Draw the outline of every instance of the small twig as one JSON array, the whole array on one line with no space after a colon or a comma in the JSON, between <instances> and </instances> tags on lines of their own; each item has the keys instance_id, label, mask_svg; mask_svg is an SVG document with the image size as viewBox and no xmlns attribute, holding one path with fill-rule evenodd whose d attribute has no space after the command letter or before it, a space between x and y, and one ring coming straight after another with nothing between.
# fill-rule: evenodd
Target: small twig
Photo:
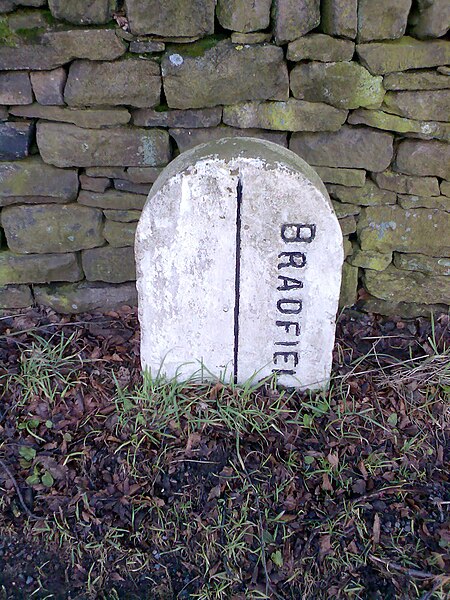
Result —
<instances>
[{"instance_id":1,"label":"small twig","mask_svg":"<svg viewBox=\"0 0 450 600\"><path fill-rule=\"evenodd\" d=\"M18 484L15 478L5 463L0 459L0 465L8 476L12 482L18 497L21 505L24 511L31 520L39 520L39 517L38 517L32 513L26 504L24 500Z\"/></svg>"},{"instance_id":2,"label":"small twig","mask_svg":"<svg viewBox=\"0 0 450 600\"><path fill-rule=\"evenodd\" d=\"M398 564L388 560L382 559L377 557L372 554L369 554L368 557L372 562L380 563L384 565L388 571L393 570L398 571L412 577L420 579L447 579L449 578L441 574L435 574L415 569L411 569Z\"/></svg>"}]
</instances>

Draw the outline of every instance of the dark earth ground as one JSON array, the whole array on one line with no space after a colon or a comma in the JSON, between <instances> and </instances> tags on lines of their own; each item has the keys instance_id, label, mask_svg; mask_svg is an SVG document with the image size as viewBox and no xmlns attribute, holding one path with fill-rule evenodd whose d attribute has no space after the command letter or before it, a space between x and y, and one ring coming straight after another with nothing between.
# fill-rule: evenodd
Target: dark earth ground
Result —
<instances>
[{"instance_id":1,"label":"dark earth ground","mask_svg":"<svg viewBox=\"0 0 450 600\"><path fill-rule=\"evenodd\" d=\"M68 317L40 308L0 319L0 599L57 599L282 598L441 599L449 597L450 568L449 470L450 318L445 314L431 322L422 318L406 321L347 311L340 315L337 331L331 392L292 395L270 383L244 390L228 385L142 383L139 364L139 330L135 311L126 307L116 312Z\"/></svg>"}]
</instances>

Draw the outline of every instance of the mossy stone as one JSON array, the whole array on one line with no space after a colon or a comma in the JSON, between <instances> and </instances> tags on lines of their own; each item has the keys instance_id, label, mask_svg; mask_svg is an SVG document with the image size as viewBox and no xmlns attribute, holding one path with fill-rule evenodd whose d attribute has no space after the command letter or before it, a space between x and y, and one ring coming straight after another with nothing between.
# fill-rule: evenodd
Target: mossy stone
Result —
<instances>
[{"instance_id":1,"label":"mossy stone","mask_svg":"<svg viewBox=\"0 0 450 600\"><path fill-rule=\"evenodd\" d=\"M380 189L374 182L368 179L363 187L355 188L351 188L339 185L328 185L327 188L331 196L336 198L343 202L363 206L372 206L388 204L396 204L396 194L389 191Z\"/></svg>"},{"instance_id":2,"label":"mossy stone","mask_svg":"<svg viewBox=\"0 0 450 600\"><path fill-rule=\"evenodd\" d=\"M72 253L56 254L44 254L20 255L6 250L0 252L0 286L8 284L37 283L47 283L55 281L68 281L72 282L82 280L83 274L79 265L76 255Z\"/></svg>"},{"instance_id":3,"label":"mossy stone","mask_svg":"<svg viewBox=\"0 0 450 600\"><path fill-rule=\"evenodd\" d=\"M137 306L137 295L135 283L127 283L116 285L101 283L92 283L87 281L76 284L52 284L48 286L34 286L34 293L35 299L38 304L48 306L58 312L65 314L71 314L83 312L104 311L120 307L124 305Z\"/></svg>"},{"instance_id":4,"label":"mossy stone","mask_svg":"<svg viewBox=\"0 0 450 600\"><path fill-rule=\"evenodd\" d=\"M402 269L410 271L418 271L432 275L445 276L450 276L450 258L444 258L432 257L421 254L413 253L406 254L394 253L394 264L398 269Z\"/></svg>"},{"instance_id":5,"label":"mossy stone","mask_svg":"<svg viewBox=\"0 0 450 600\"><path fill-rule=\"evenodd\" d=\"M352 255L347 261L354 266L378 271L382 271L386 269L392 261L392 252L383 253L372 251L363 251L358 247L355 248Z\"/></svg>"},{"instance_id":6,"label":"mossy stone","mask_svg":"<svg viewBox=\"0 0 450 600\"><path fill-rule=\"evenodd\" d=\"M135 270L134 247L122 247L104 246L104 247L85 250L82 253L82 264L84 272L88 281L99 281L111 283L123 283L128 281L135 280L136 276Z\"/></svg>"},{"instance_id":7,"label":"mossy stone","mask_svg":"<svg viewBox=\"0 0 450 600\"><path fill-rule=\"evenodd\" d=\"M343 264L340 296L339 307L341 308L354 305L357 299L358 279L359 271L357 267L353 266L346 261Z\"/></svg>"},{"instance_id":8,"label":"mossy stone","mask_svg":"<svg viewBox=\"0 0 450 600\"><path fill-rule=\"evenodd\" d=\"M134 246L135 235L137 224L136 222L121 222L107 219L104 228L104 237L111 246L116 247Z\"/></svg>"}]
</instances>

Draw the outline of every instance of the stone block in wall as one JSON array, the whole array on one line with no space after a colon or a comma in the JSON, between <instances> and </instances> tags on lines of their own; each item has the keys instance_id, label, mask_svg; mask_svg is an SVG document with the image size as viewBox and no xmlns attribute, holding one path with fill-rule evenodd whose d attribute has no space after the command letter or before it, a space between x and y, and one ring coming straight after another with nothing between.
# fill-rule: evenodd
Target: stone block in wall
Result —
<instances>
[{"instance_id":1,"label":"stone block in wall","mask_svg":"<svg viewBox=\"0 0 450 600\"><path fill-rule=\"evenodd\" d=\"M95 177L89 177L83 174L79 177L80 181L81 189L98 193L102 193L106 191L107 188L111 187L111 183L110 179L106 178Z\"/></svg>"},{"instance_id":2,"label":"stone block in wall","mask_svg":"<svg viewBox=\"0 0 450 600\"><path fill-rule=\"evenodd\" d=\"M0 287L0 309L14 309L27 308L33 304L33 300L30 287L26 285L9 285Z\"/></svg>"},{"instance_id":3,"label":"stone block in wall","mask_svg":"<svg viewBox=\"0 0 450 600\"><path fill-rule=\"evenodd\" d=\"M352 266L379 271L383 271L391 264L393 255L392 252L383 253L374 251L363 251L357 245L350 258L349 256L348 261Z\"/></svg>"},{"instance_id":4,"label":"stone block in wall","mask_svg":"<svg viewBox=\"0 0 450 600\"><path fill-rule=\"evenodd\" d=\"M112 179L115 178L126 178L126 167L89 167L85 169L85 174L90 177L96 177Z\"/></svg>"},{"instance_id":5,"label":"stone block in wall","mask_svg":"<svg viewBox=\"0 0 450 600\"><path fill-rule=\"evenodd\" d=\"M70 252L102 245L104 241L102 234L102 212L97 209L75 204L62 205L50 204L36 205L10 206L3 209L1 215L1 220L5 233L9 249L14 252L21 254L40 254Z\"/></svg>"},{"instance_id":6,"label":"stone block in wall","mask_svg":"<svg viewBox=\"0 0 450 600\"><path fill-rule=\"evenodd\" d=\"M134 247L120 247L105 246L101 247L82 251L82 264L84 272L88 281L101 281L111 283L122 283L136 279L134 251Z\"/></svg>"},{"instance_id":7,"label":"stone block in wall","mask_svg":"<svg viewBox=\"0 0 450 600\"><path fill-rule=\"evenodd\" d=\"M42 105L54 105L52 106L64 105L64 99L63 94L67 76L66 70L61 67L50 71L40 71L29 73L34 94L38 103ZM19 104L14 102L13 104Z\"/></svg>"},{"instance_id":8,"label":"stone block in wall","mask_svg":"<svg viewBox=\"0 0 450 600\"><path fill-rule=\"evenodd\" d=\"M249 33L245 33L231 32L231 39L232 43L237 44L260 44L270 42L272 38L272 33L257 32Z\"/></svg>"},{"instance_id":9,"label":"stone block in wall","mask_svg":"<svg viewBox=\"0 0 450 600\"><path fill-rule=\"evenodd\" d=\"M450 123L427 121L419 121L403 117L387 112L374 110L358 109L350 114L348 120L348 124L364 124L379 129L412 135L424 139L435 139L447 141L450 140Z\"/></svg>"},{"instance_id":10,"label":"stone block in wall","mask_svg":"<svg viewBox=\"0 0 450 600\"><path fill-rule=\"evenodd\" d=\"M450 145L444 142L436 141L404 140L398 145L397 156L394 165L395 170L406 174L424 176L433 176L440 177L444 179L450 179Z\"/></svg>"},{"instance_id":11,"label":"stone block in wall","mask_svg":"<svg viewBox=\"0 0 450 600\"><path fill-rule=\"evenodd\" d=\"M114 60L126 53L126 46L113 29L90 29L86 30L63 30L47 32L38 37L37 41L30 42L20 38L14 46L0 46L0 70L51 70L61 66L75 59L102 60Z\"/></svg>"},{"instance_id":12,"label":"stone block in wall","mask_svg":"<svg viewBox=\"0 0 450 600\"><path fill-rule=\"evenodd\" d=\"M358 11L358 0L322 0L321 5L321 29L326 33L332 35L354 39L357 33Z\"/></svg>"},{"instance_id":13,"label":"stone block in wall","mask_svg":"<svg viewBox=\"0 0 450 600\"><path fill-rule=\"evenodd\" d=\"M31 104L33 101L33 97L29 75L27 72L22 72L4 72L0 73L0 104L5 105L22 105Z\"/></svg>"},{"instance_id":14,"label":"stone block in wall","mask_svg":"<svg viewBox=\"0 0 450 600\"><path fill-rule=\"evenodd\" d=\"M15 9L15 4L14 0L0 0L0 14L7 13Z\"/></svg>"},{"instance_id":15,"label":"stone block in wall","mask_svg":"<svg viewBox=\"0 0 450 600\"><path fill-rule=\"evenodd\" d=\"M34 133L34 126L32 122L10 122L0 122L0 161L17 160L28 156Z\"/></svg>"},{"instance_id":16,"label":"stone block in wall","mask_svg":"<svg viewBox=\"0 0 450 600\"><path fill-rule=\"evenodd\" d=\"M93 109L89 108L79 109L56 106L42 106L36 103L27 106L14 106L10 108L10 113L15 116L31 118L35 118L65 123L71 123L80 127L93 129L127 124L132 116L126 108L107 109Z\"/></svg>"},{"instance_id":17,"label":"stone block in wall","mask_svg":"<svg viewBox=\"0 0 450 600\"><path fill-rule=\"evenodd\" d=\"M107 219L104 228L104 236L108 243L113 247L121 247L130 246L134 247L135 236L137 224L136 222L121 222Z\"/></svg>"},{"instance_id":18,"label":"stone block in wall","mask_svg":"<svg viewBox=\"0 0 450 600\"><path fill-rule=\"evenodd\" d=\"M270 18L271 0L254 0L249 3L248 0L217 0L217 6L216 13L219 23L226 29L241 32L250 32L265 29L270 26Z\"/></svg>"},{"instance_id":19,"label":"stone block in wall","mask_svg":"<svg viewBox=\"0 0 450 600\"><path fill-rule=\"evenodd\" d=\"M0 251L0 286L9 284L34 283L48 283L56 281L61 281L74 282L83 279L83 273L77 259L77 257L74 253L52 254L37 254L25 255L16 254L7 250Z\"/></svg>"},{"instance_id":20,"label":"stone block in wall","mask_svg":"<svg viewBox=\"0 0 450 600\"><path fill-rule=\"evenodd\" d=\"M368 178L363 187L351 188L340 185L327 185L328 192L333 197L338 198L341 202L354 204L362 206L374 206L388 204L396 204L397 196L393 192L381 189Z\"/></svg>"},{"instance_id":21,"label":"stone block in wall","mask_svg":"<svg viewBox=\"0 0 450 600\"><path fill-rule=\"evenodd\" d=\"M212 127L219 125L222 118L222 107L209 107L211 108L184 110L169 110L139 109L132 111L132 120L134 125L148 127L179 127L183 128Z\"/></svg>"},{"instance_id":22,"label":"stone block in wall","mask_svg":"<svg viewBox=\"0 0 450 600\"><path fill-rule=\"evenodd\" d=\"M215 0L166 0L162 2L158 0L126 0L126 12L131 32L135 34L150 34L169 38L188 37L199 37L214 33Z\"/></svg>"},{"instance_id":23,"label":"stone block in wall","mask_svg":"<svg viewBox=\"0 0 450 600\"><path fill-rule=\"evenodd\" d=\"M450 43L443 40L421 41L404 35L400 40L357 44L356 50L360 60L365 67L374 75L378 75L411 69L416 69L432 67L449 64L450 60Z\"/></svg>"},{"instance_id":24,"label":"stone block in wall","mask_svg":"<svg viewBox=\"0 0 450 600\"><path fill-rule=\"evenodd\" d=\"M298 61L309 60L325 62L329 62L348 61L352 60L355 49L355 45L352 41L332 37L328 35L317 33L312 33L299 38L288 45L287 54L287 59L291 61Z\"/></svg>"},{"instance_id":25,"label":"stone block in wall","mask_svg":"<svg viewBox=\"0 0 450 600\"><path fill-rule=\"evenodd\" d=\"M398 251L403 252L421 253L433 256L450 256L450 213L434 209L419 208L412 210L404 210L399 205L388 206L368 207L362 210L358 222L358 233L361 249L382 252Z\"/></svg>"},{"instance_id":26,"label":"stone block in wall","mask_svg":"<svg viewBox=\"0 0 450 600\"><path fill-rule=\"evenodd\" d=\"M344 261L342 271L341 289L340 294L339 307L342 308L346 306L352 306L357 300L358 281L359 269L356 267L351 265L346 261Z\"/></svg>"},{"instance_id":27,"label":"stone block in wall","mask_svg":"<svg viewBox=\"0 0 450 600\"><path fill-rule=\"evenodd\" d=\"M139 194L147 196L151 188L151 184L145 183L134 183L128 180L124 179L125 180L119 179L114 179L114 188L120 191L129 192L133 194Z\"/></svg>"},{"instance_id":28,"label":"stone block in wall","mask_svg":"<svg viewBox=\"0 0 450 600\"><path fill-rule=\"evenodd\" d=\"M192 50L180 48L176 52L168 51L162 61L162 69L164 89L169 107L178 109L199 108L227 104L234 104L249 100L287 100L289 92L288 75L282 48L268 45L243 47L226 41L222 41L199 56L189 56Z\"/></svg>"},{"instance_id":29,"label":"stone block in wall","mask_svg":"<svg viewBox=\"0 0 450 600\"><path fill-rule=\"evenodd\" d=\"M282 146L287 147L287 133L257 129L241 129L224 126L214 128L180 129L170 129L169 133L176 143L180 152L183 152L199 144L228 137L252 137L267 140Z\"/></svg>"},{"instance_id":30,"label":"stone block in wall","mask_svg":"<svg viewBox=\"0 0 450 600\"><path fill-rule=\"evenodd\" d=\"M390 164L393 154L393 135L367 128L344 126L338 132L294 133L291 138L290 148L307 162L314 166L344 167L364 169L377 172L385 170Z\"/></svg>"},{"instance_id":31,"label":"stone block in wall","mask_svg":"<svg viewBox=\"0 0 450 600\"><path fill-rule=\"evenodd\" d=\"M0 121L6 121L8 117L8 111L6 107L7 106L0 106Z\"/></svg>"},{"instance_id":32,"label":"stone block in wall","mask_svg":"<svg viewBox=\"0 0 450 600\"><path fill-rule=\"evenodd\" d=\"M150 129L120 127L103 130L84 129L70 124L43 122L39 122L37 126L37 141L40 153L45 162L61 167L79 166L78 167L125 165L123 166L157 166L167 164L171 157L169 138L168 132L158 129Z\"/></svg>"},{"instance_id":33,"label":"stone block in wall","mask_svg":"<svg viewBox=\"0 0 450 600\"><path fill-rule=\"evenodd\" d=\"M77 171L70 169L59 169L44 163L37 155L17 162L0 162L0 207L13 203L26 203L28 198L39 197L46 197L46 202L67 202L76 199L79 185Z\"/></svg>"},{"instance_id":34,"label":"stone block in wall","mask_svg":"<svg viewBox=\"0 0 450 600\"><path fill-rule=\"evenodd\" d=\"M160 68L156 61L130 58L117 62L75 61L70 68L64 94L65 102L70 106L82 106L127 105L138 107L151 107L160 104L161 85Z\"/></svg>"},{"instance_id":35,"label":"stone block in wall","mask_svg":"<svg viewBox=\"0 0 450 600\"><path fill-rule=\"evenodd\" d=\"M385 270L380 272L369 270L364 271L363 281L368 292L374 296L388 301L397 303L401 302L431 304L448 303L450 296L450 277L440 276L430 276L423 273L401 270L392 265Z\"/></svg>"},{"instance_id":36,"label":"stone block in wall","mask_svg":"<svg viewBox=\"0 0 450 600\"><path fill-rule=\"evenodd\" d=\"M446 196L450 197L450 181L442 181L440 185L440 190L443 195Z\"/></svg>"},{"instance_id":37,"label":"stone block in wall","mask_svg":"<svg viewBox=\"0 0 450 600\"><path fill-rule=\"evenodd\" d=\"M296 39L302 36L318 26L320 22L320 0L274 0L273 4L272 13L274 24L274 31L277 44L282 44Z\"/></svg>"},{"instance_id":38,"label":"stone block in wall","mask_svg":"<svg viewBox=\"0 0 450 600\"><path fill-rule=\"evenodd\" d=\"M290 85L293 95L297 98L314 102L325 102L339 108L345 108L352 109L360 107L378 108L382 103L385 92L382 83L382 77L374 77L363 67L355 62L336 62L332 63L310 62L294 67L290 74Z\"/></svg>"},{"instance_id":39,"label":"stone block in wall","mask_svg":"<svg viewBox=\"0 0 450 600\"><path fill-rule=\"evenodd\" d=\"M412 195L405 195L399 194L397 197L399 205L404 209L427 208L437 208L445 211L450 212L450 198L444 195L440 196L434 196L428 197Z\"/></svg>"},{"instance_id":40,"label":"stone block in wall","mask_svg":"<svg viewBox=\"0 0 450 600\"><path fill-rule=\"evenodd\" d=\"M366 42L376 40L396 39L402 37L405 33L412 0L378 0L359 0L358 5L358 26L357 39L361 42Z\"/></svg>"},{"instance_id":41,"label":"stone block in wall","mask_svg":"<svg viewBox=\"0 0 450 600\"><path fill-rule=\"evenodd\" d=\"M420 196L439 196L439 184L437 178L433 177L424 177L410 176L388 170L381 173L375 173L372 175L378 186L385 190L390 190L402 194L410 194Z\"/></svg>"},{"instance_id":42,"label":"stone block in wall","mask_svg":"<svg viewBox=\"0 0 450 600\"><path fill-rule=\"evenodd\" d=\"M137 222L139 219L141 214L141 210L128 210L110 209L106 209L103 211L108 223L108 220L121 223L128 223ZM107 222L104 226L106 227Z\"/></svg>"},{"instance_id":43,"label":"stone block in wall","mask_svg":"<svg viewBox=\"0 0 450 600\"><path fill-rule=\"evenodd\" d=\"M323 182L331 184L337 184L343 186L360 188L360 187L364 186L366 179L366 173L364 170L356 169L335 168L325 167L314 167L314 169L322 180Z\"/></svg>"},{"instance_id":44,"label":"stone block in wall","mask_svg":"<svg viewBox=\"0 0 450 600\"><path fill-rule=\"evenodd\" d=\"M155 167L128 167L125 177L131 182L136 183L154 183L163 169Z\"/></svg>"},{"instance_id":45,"label":"stone block in wall","mask_svg":"<svg viewBox=\"0 0 450 600\"><path fill-rule=\"evenodd\" d=\"M391 302L366 294L364 298L358 302L357 308L370 313L380 314L386 316L399 316L406 319L411 319L424 316L428 318L432 315L447 314L448 310L448 306L441 304L423 304L399 302Z\"/></svg>"},{"instance_id":46,"label":"stone block in wall","mask_svg":"<svg viewBox=\"0 0 450 600\"><path fill-rule=\"evenodd\" d=\"M48 0L51 13L54 18L72 23L81 25L86 24L104 24L110 21L114 12L117 7L117 0Z\"/></svg>"},{"instance_id":47,"label":"stone block in wall","mask_svg":"<svg viewBox=\"0 0 450 600\"><path fill-rule=\"evenodd\" d=\"M129 52L138 54L147 53L164 52L166 44L164 42L156 41L149 39L139 39L137 40L131 40L129 48Z\"/></svg>"},{"instance_id":48,"label":"stone block in wall","mask_svg":"<svg viewBox=\"0 0 450 600\"><path fill-rule=\"evenodd\" d=\"M400 91L403 90L437 90L450 88L450 77L442 74L436 71L412 71L406 72L391 73L385 76L383 80L383 85L386 90Z\"/></svg>"},{"instance_id":49,"label":"stone block in wall","mask_svg":"<svg viewBox=\"0 0 450 600\"><path fill-rule=\"evenodd\" d=\"M346 217L358 215L361 211L361 207L355 204L347 203L342 202L337 200L332 200L333 209L338 219L342 219ZM356 226L351 233L355 230L356 230Z\"/></svg>"},{"instance_id":50,"label":"stone block in wall","mask_svg":"<svg viewBox=\"0 0 450 600\"><path fill-rule=\"evenodd\" d=\"M411 31L415 37L424 38L440 37L446 34L450 27L450 3L446 0L418 0L415 4L414 10L410 17Z\"/></svg>"},{"instance_id":51,"label":"stone block in wall","mask_svg":"<svg viewBox=\"0 0 450 600\"><path fill-rule=\"evenodd\" d=\"M411 253L410 254L394 253L394 265L399 269L414 271L418 271L432 275L445 276L450 276L450 258L444 258L432 257L421 254Z\"/></svg>"},{"instance_id":52,"label":"stone block in wall","mask_svg":"<svg viewBox=\"0 0 450 600\"><path fill-rule=\"evenodd\" d=\"M140 195L132 193L127 193L111 189L103 193L98 193L82 190L78 197L78 203L79 203L85 206L108 209L117 209L124 210L137 209L141 210L146 202L147 195Z\"/></svg>"},{"instance_id":53,"label":"stone block in wall","mask_svg":"<svg viewBox=\"0 0 450 600\"><path fill-rule=\"evenodd\" d=\"M383 102L382 110L391 113L411 119L429 121L445 121L450 122L450 89L442 90L386 92Z\"/></svg>"},{"instance_id":54,"label":"stone block in wall","mask_svg":"<svg viewBox=\"0 0 450 600\"><path fill-rule=\"evenodd\" d=\"M320 102L308 102L291 98L284 102L251 102L223 107L223 122L231 126L241 128L257 128L286 131L337 131L345 122L348 112Z\"/></svg>"},{"instance_id":55,"label":"stone block in wall","mask_svg":"<svg viewBox=\"0 0 450 600\"><path fill-rule=\"evenodd\" d=\"M340 217L339 222L343 236L347 236L355 232L357 228L355 216L347 216L345 217L341 218Z\"/></svg>"},{"instance_id":56,"label":"stone block in wall","mask_svg":"<svg viewBox=\"0 0 450 600\"><path fill-rule=\"evenodd\" d=\"M124 305L137 306L137 295L135 283L128 283L115 285L100 283L92 283L87 281L76 284L55 284L47 286L34 286L34 294L36 302L41 305L48 306L59 313L68 314L83 312L93 312L97 310L102 312L120 307Z\"/></svg>"}]
</instances>

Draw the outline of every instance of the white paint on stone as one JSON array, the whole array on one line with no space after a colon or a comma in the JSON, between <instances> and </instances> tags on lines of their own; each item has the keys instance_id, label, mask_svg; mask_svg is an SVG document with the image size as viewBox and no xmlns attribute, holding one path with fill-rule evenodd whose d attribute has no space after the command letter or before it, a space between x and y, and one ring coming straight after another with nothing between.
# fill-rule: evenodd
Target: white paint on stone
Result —
<instances>
[{"instance_id":1,"label":"white paint on stone","mask_svg":"<svg viewBox=\"0 0 450 600\"><path fill-rule=\"evenodd\" d=\"M281 385L312 389L326 387L329 379L344 252L341 230L324 186L313 169L291 151L270 142L246 138L229 138L199 146L181 155L163 171L151 190L137 229L136 246L142 366L154 375L159 372L169 377L189 378L203 366L205 378L222 377L242 383L253 376L258 380L279 370L278 380Z\"/></svg>"}]
</instances>

